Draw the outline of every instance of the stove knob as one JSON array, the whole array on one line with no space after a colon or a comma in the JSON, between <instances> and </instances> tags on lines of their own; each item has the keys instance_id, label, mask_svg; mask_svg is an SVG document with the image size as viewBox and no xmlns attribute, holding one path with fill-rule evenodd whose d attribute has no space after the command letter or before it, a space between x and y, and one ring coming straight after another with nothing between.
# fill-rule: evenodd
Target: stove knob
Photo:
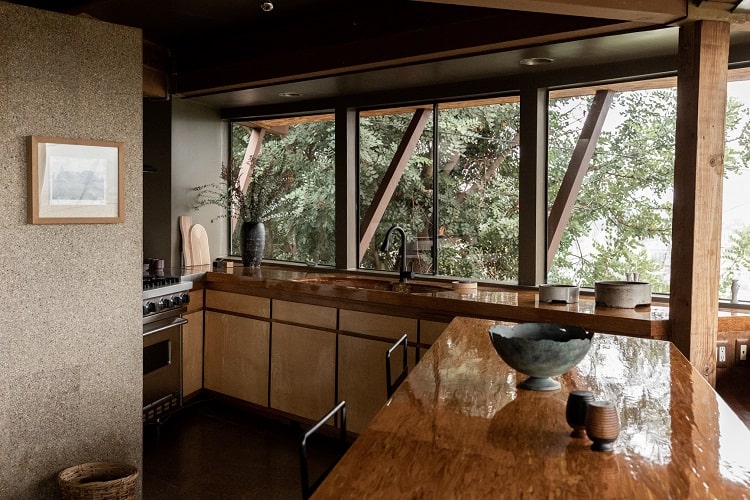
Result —
<instances>
[{"instance_id":1,"label":"stove knob","mask_svg":"<svg viewBox=\"0 0 750 500\"><path fill-rule=\"evenodd\" d=\"M179 296L175 296L171 298L171 301L174 306L179 306L181 303L181 299Z\"/></svg>"},{"instance_id":2,"label":"stove knob","mask_svg":"<svg viewBox=\"0 0 750 500\"><path fill-rule=\"evenodd\" d=\"M147 315L150 312L147 304L143 304L143 315Z\"/></svg>"},{"instance_id":3,"label":"stove knob","mask_svg":"<svg viewBox=\"0 0 750 500\"><path fill-rule=\"evenodd\" d=\"M162 299L161 298L160 305L162 309L166 309L172 306L172 301L167 297L166 297Z\"/></svg>"},{"instance_id":4,"label":"stove knob","mask_svg":"<svg viewBox=\"0 0 750 500\"><path fill-rule=\"evenodd\" d=\"M152 302L148 302L145 306L144 304L144 311L148 311L146 312L148 313L156 312L156 304Z\"/></svg>"},{"instance_id":5,"label":"stove knob","mask_svg":"<svg viewBox=\"0 0 750 500\"><path fill-rule=\"evenodd\" d=\"M188 293L185 293L180 297L182 305L183 304L187 304L190 302L190 298Z\"/></svg>"}]
</instances>

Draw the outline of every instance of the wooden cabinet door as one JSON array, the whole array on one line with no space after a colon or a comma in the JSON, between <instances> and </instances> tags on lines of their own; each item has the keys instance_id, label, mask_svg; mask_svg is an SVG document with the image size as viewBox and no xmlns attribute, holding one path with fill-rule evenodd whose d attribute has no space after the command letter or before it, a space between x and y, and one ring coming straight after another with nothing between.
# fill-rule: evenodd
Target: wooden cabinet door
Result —
<instances>
[{"instance_id":1,"label":"wooden cabinet door","mask_svg":"<svg viewBox=\"0 0 750 500\"><path fill-rule=\"evenodd\" d=\"M279 323L273 323L272 338L270 407L313 420L317 420L331 409L335 402L336 333Z\"/></svg>"},{"instance_id":2,"label":"wooden cabinet door","mask_svg":"<svg viewBox=\"0 0 750 500\"><path fill-rule=\"evenodd\" d=\"M338 400L345 400L347 405L347 429L359 433L364 429L369 421L386 402L385 352L391 345L386 342L355 337L339 335L338 390Z\"/></svg>"},{"instance_id":3,"label":"wooden cabinet door","mask_svg":"<svg viewBox=\"0 0 750 500\"><path fill-rule=\"evenodd\" d=\"M189 322L182 326L182 389L183 397L189 396L203 388L203 310L184 314L183 318Z\"/></svg>"},{"instance_id":4,"label":"wooden cabinet door","mask_svg":"<svg viewBox=\"0 0 750 500\"><path fill-rule=\"evenodd\" d=\"M362 431L377 412L385 403L387 399L385 359L386 352L393 344L392 342L368 339L344 335L339 335L338 360L338 400L346 400L347 414L347 429L358 433ZM393 378L397 377L402 365L401 349L397 349L392 356L391 362ZM416 349L408 347L409 369L413 369Z\"/></svg>"},{"instance_id":5,"label":"wooden cabinet door","mask_svg":"<svg viewBox=\"0 0 750 500\"><path fill-rule=\"evenodd\" d=\"M211 311L205 311L205 333L204 384L205 388L263 406L268 406L269 357L270 325L264 321Z\"/></svg>"}]
</instances>

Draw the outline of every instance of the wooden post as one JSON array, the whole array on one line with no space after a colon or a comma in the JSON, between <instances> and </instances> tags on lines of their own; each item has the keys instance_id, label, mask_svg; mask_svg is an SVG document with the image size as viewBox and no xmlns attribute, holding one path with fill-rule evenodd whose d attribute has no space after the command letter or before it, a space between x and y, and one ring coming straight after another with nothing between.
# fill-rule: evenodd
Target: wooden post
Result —
<instances>
[{"instance_id":1,"label":"wooden post","mask_svg":"<svg viewBox=\"0 0 750 500\"><path fill-rule=\"evenodd\" d=\"M682 25L679 35L677 117L670 295L670 328L671 340L711 384L715 384L716 370L716 343L718 327L718 288L719 284L723 165L729 41L730 28L728 22L698 21Z\"/></svg>"}]
</instances>

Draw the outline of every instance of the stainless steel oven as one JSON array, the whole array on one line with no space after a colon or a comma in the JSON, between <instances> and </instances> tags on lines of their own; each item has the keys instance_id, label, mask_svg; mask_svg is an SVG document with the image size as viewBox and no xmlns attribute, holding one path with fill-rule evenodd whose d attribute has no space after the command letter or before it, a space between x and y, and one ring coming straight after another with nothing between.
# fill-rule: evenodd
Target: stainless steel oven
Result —
<instances>
[{"instance_id":1,"label":"stainless steel oven","mask_svg":"<svg viewBox=\"0 0 750 500\"><path fill-rule=\"evenodd\" d=\"M192 286L192 282L182 282L175 278L168 278L157 281L148 280L144 276L143 310L143 422L159 422L182 406L181 332L183 326L187 321L180 316L186 311L189 298L188 291Z\"/></svg>"}]
</instances>

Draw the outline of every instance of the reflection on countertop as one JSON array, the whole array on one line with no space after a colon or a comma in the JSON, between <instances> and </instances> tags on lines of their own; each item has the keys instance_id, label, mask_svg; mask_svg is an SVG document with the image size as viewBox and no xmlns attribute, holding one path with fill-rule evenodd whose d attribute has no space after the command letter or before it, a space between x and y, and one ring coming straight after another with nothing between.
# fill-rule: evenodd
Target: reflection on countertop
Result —
<instances>
[{"instance_id":1,"label":"reflection on countertop","mask_svg":"<svg viewBox=\"0 0 750 500\"><path fill-rule=\"evenodd\" d=\"M590 351L580 364L558 378L562 385L561 391L539 392L518 389L515 381L525 378L502 361L491 345L487 331L496 322L459 317L453 321L383 409L374 418L318 490L319 498L332 498L344 493L354 499L376 490L381 497L460 498L750 498L750 431L685 358L670 342L613 335L596 334ZM571 438L564 407L570 390L589 389L596 399L614 400L622 428L611 453L593 452L588 438Z\"/></svg>"}]
</instances>

